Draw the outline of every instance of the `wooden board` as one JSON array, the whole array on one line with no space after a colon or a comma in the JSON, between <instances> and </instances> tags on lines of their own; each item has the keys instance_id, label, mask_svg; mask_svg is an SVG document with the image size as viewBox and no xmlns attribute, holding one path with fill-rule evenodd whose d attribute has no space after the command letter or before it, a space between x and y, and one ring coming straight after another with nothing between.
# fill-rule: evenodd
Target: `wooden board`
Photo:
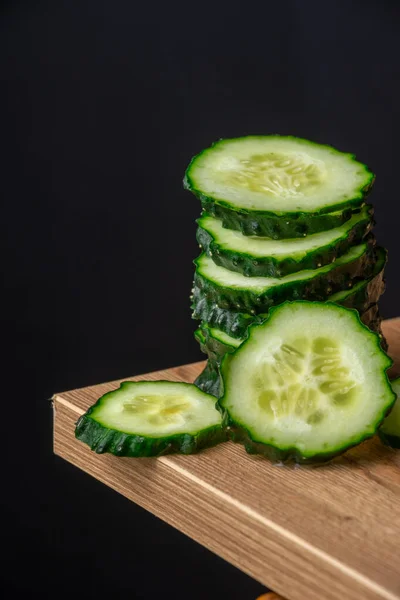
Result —
<instances>
[{"instance_id":1,"label":"wooden board","mask_svg":"<svg viewBox=\"0 0 400 600\"><path fill-rule=\"evenodd\" d=\"M116 387L119 382L113 382L54 395L54 452L153 513L289 600L355 600L400 600L400 452L386 448L375 438L366 442L325 466L302 468L274 466L266 459L247 455L241 446L227 443L193 456L167 456L154 459L130 459L92 453L87 446L74 438L74 425L77 419L100 395ZM131 379L161 379L193 381L205 363L196 363ZM390 345L389 352L396 361L392 374L400 374L400 319L385 321L384 330Z\"/></svg>"}]
</instances>

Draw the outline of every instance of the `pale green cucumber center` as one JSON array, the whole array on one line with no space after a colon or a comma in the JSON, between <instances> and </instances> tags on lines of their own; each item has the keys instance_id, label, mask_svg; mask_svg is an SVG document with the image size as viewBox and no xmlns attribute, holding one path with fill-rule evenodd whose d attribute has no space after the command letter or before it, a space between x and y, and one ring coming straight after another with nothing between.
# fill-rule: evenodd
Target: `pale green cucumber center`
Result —
<instances>
[{"instance_id":1,"label":"pale green cucumber center","mask_svg":"<svg viewBox=\"0 0 400 600\"><path fill-rule=\"evenodd\" d=\"M264 325L251 327L248 339L222 367L226 390L222 402L234 421L242 425L250 434L253 440L283 448L295 447L305 455L330 452L361 439L368 433L372 434L391 399L391 394L383 368L390 366L390 361L380 348L376 336L361 325L355 313L333 304L306 302L286 303L274 311Z\"/></svg>"},{"instance_id":2,"label":"pale green cucumber center","mask_svg":"<svg viewBox=\"0 0 400 600\"><path fill-rule=\"evenodd\" d=\"M93 410L91 417L106 427L130 434L134 434L155 437L162 437L182 433L194 433L221 423L221 416L215 407L215 398L203 393L194 386L188 384L168 382L137 382L130 384L125 384L119 389L107 395Z\"/></svg>"},{"instance_id":3,"label":"pale green cucumber center","mask_svg":"<svg viewBox=\"0 0 400 600\"><path fill-rule=\"evenodd\" d=\"M140 415L142 419L152 425L173 424L175 425L180 424L185 420L184 414L191 405L183 396L172 396L152 395L144 396L140 395L128 400L125 400L123 404L123 410Z\"/></svg>"},{"instance_id":4,"label":"pale green cucumber center","mask_svg":"<svg viewBox=\"0 0 400 600\"><path fill-rule=\"evenodd\" d=\"M277 197L290 197L312 193L322 183L326 176L326 170L323 162L312 158L308 155L296 152L270 152L261 154L252 154L245 158L231 156L220 162L219 168L216 172L219 182L255 192L266 192Z\"/></svg>"},{"instance_id":5,"label":"pale green cucumber center","mask_svg":"<svg viewBox=\"0 0 400 600\"><path fill-rule=\"evenodd\" d=\"M303 337L293 339L290 344L284 343L275 349L266 361L258 362L252 380L259 407L272 418L283 421L294 418L309 425L320 423L332 409L339 405L341 409L351 408L352 403L358 400L361 388L351 376L349 368L345 366L341 353L340 344L330 337L318 337L313 340Z\"/></svg>"}]
</instances>

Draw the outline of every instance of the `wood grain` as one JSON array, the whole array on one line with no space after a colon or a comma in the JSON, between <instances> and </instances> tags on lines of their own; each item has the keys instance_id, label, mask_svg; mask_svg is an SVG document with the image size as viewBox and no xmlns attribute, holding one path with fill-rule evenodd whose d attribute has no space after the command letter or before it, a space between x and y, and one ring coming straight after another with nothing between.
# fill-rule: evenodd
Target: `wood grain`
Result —
<instances>
[{"instance_id":1,"label":"wood grain","mask_svg":"<svg viewBox=\"0 0 400 600\"><path fill-rule=\"evenodd\" d=\"M385 448L376 437L364 443L324 466L299 468L272 465L268 460L246 454L241 446L227 443L193 456L168 456L155 459L131 459L95 454L74 438L74 425L78 417L101 395L117 386L118 381L54 395L54 452L74 464L175 527L289 600L377 600L400 600L400 452ZM161 379L193 381L205 363L196 363L131 379ZM395 361L391 376L400 374L400 319L384 322L384 330L389 342L389 352Z\"/></svg>"}]
</instances>

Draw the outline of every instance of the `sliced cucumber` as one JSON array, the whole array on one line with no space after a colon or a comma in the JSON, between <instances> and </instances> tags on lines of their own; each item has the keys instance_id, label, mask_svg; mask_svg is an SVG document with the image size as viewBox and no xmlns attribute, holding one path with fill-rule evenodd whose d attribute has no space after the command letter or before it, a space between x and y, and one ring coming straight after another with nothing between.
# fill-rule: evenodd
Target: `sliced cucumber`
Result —
<instances>
[{"instance_id":1,"label":"sliced cucumber","mask_svg":"<svg viewBox=\"0 0 400 600\"><path fill-rule=\"evenodd\" d=\"M253 315L231 310L220 308L216 303L209 301L196 285L193 290L193 301L192 305L193 317L207 323L212 327L221 330L228 335L235 338L241 338L245 337L248 326L256 322L261 322L267 317L265 313ZM360 314L364 314L370 306L376 304L385 289L384 272L387 256L387 252L384 248L376 247L376 262L371 278L358 281L351 288L347 287L343 290L327 297L326 300L338 303L349 308L355 308Z\"/></svg>"},{"instance_id":2,"label":"sliced cucumber","mask_svg":"<svg viewBox=\"0 0 400 600\"><path fill-rule=\"evenodd\" d=\"M219 402L224 414L224 424L230 428L232 440L244 442L247 451L261 453L275 460L305 462L327 460L373 435L395 400L386 372L393 362L381 349L378 336L367 329L359 320L358 313L335 304L300 301L285 303L272 309L264 324L251 327L246 341L232 354L225 355L220 369L224 385L223 395Z\"/></svg>"},{"instance_id":3,"label":"sliced cucumber","mask_svg":"<svg viewBox=\"0 0 400 600\"><path fill-rule=\"evenodd\" d=\"M397 396L397 400L394 405L388 417L385 419L378 432L381 439L385 444L391 447L400 449L400 377L391 382L392 388Z\"/></svg>"},{"instance_id":4,"label":"sliced cucumber","mask_svg":"<svg viewBox=\"0 0 400 600\"><path fill-rule=\"evenodd\" d=\"M123 382L118 389L102 396L77 422L75 434L78 439L86 443L97 453L108 452L118 456L146 457L175 452L190 454L196 452L202 448L214 445L224 440L225 435L221 426L221 417L215 405L215 398L204 393L191 384L162 381L144 381L140 382Z\"/></svg>"},{"instance_id":5,"label":"sliced cucumber","mask_svg":"<svg viewBox=\"0 0 400 600\"><path fill-rule=\"evenodd\" d=\"M210 257L203 253L194 261L196 265L195 284L209 301L216 303L222 308L246 310L253 314L268 310L271 306L287 300L306 298L312 300L325 300L328 295L343 289L347 286L351 287L356 279L360 277L368 277L373 271L375 262L373 249L368 241L353 247L345 254L332 263L318 269L301 271L281 278L254 277L249 278L216 265Z\"/></svg>"},{"instance_id":6,"label":"sliced cucumber","mask_svg":"<svg viewBox=\"0 0 400 600\"><path fill-rule=\"evenodd\" d=\"M280 277L303 270L319 268L331 262L349 250L352 245L359 243L374 225L367 206L340 227L305 237L301 239L289 239L277 241L270 238L254 237L247 237L238 232L224 228L221 221L205 213L198 220L197 241L208 256L212 257L214 262L218 265L247 276L258 277Z\"/></svg>"},{"instance_id":7,"label":"sliced cucumber","mask_svg":"<svg viewBox=\"0 0 400 600\"><path fill-rule=\"evenodd\" d=\"M340 152L332 147L315 143L299 138L274 135L270 136L250 136L233 139L220 140L193 158L186 172L184 184L191 191L206 202L218 204L234 210L261 211L266 215L270 214L289 219L298 217L300 213L315 215L361 206L374 181L374 176L364 164L356 161L354 155Z\"/></svg>"},{"instance_id":8,"label":"sliced cucumber","mask_svg":"<svg viewBox=\"0 0 400 600\"><path fill-rule=\"evenodd\" d=\"M290 214L290 218L284 218L277 214L241 209L236 210L230 207L201 198L201 202L203 210L222 221L223 227L239 231L246 236L263 236L277 240L299 238L339 227L360 210L345 209L326 214L310 215L306 213ZM369 204L369 211L372 218L373 208Z\"/></svg>"}]
</instances>

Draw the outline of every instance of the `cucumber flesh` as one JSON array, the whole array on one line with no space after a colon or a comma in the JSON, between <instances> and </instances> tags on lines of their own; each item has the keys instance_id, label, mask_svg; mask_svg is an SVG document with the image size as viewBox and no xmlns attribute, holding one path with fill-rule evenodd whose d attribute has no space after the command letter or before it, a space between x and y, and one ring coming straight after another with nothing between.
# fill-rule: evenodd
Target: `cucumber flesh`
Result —
<instances>
[{"instance_id":1,"label":"cucumber flesh","mask_svg":"<svg viewBox=\"0 0 400 600\"><path fill-rule=\"evenodd\" d=\"M215 264L212 259L203 253L194 261L196 265L195 286L201 290L204 296L222 308L245 310L253 314L268 310L273 305L278 304L286 300L294 300L306 297L311 300L325 300L328 295L342 289L346 286L351 287L357 278L370 276L373 271L376 260L369 241L352 247L347 253L340 257L333 263L317 269L301 271L281 278L261 277L248 277L228 270Z\"/></svg>"},{"instance_id":2,"label":"cucumber flesh","mask_svg":"<svg viewBox=\"0 0 400 600\"><path fill-rule=\"evenodd\" d=\"M339 209L359 207L362 203L374 180L374 176L365 165L355 160L355 155L340 152L330 146L322 145L298 138L272 135L274 136L249 136L241 138L220 140L192 159L185 176L185 186L201 199L237 209L261 211L280 215L284 218L301 213L315 214L332 212Z\"/></svg>"},{"instance_id":3,"label":"cucumber flesh","mask_svg":"<svg viewBox=\"0 0 400 600\"><path fill-rule=\"evenodd\" d=\"M391 382L392 388L396 395L397 399L388 417L384 421L379 430L379 435L382 441L387 445L394 448L400 448L400 377Z\"/></svg>"},{"instance_id":4,"label":"cucumber flesh","mask_svg":"<svg viewBox=\"0 0 400 600\"><path fill-rule=\"evenodd\" d=\"M76 437L87 444L97 453L109 452L119 456L155 456L171 452L192 453L223 440L224 436L221 426L221 417L215 405L215 398L202 392L192 384L179 383L164 381L144 381L140 382L123 382L118 389L102 396L78 421L75 433Z\"/></svg>"},{"instance_id":5,"label":"cucumber flesh","mask_svg":"<svg viewBox=\"0 0 400 600\"><path fill-rule=\"evenodd\" d=\"M370 230L373 224L368 210L366 206L340 227L298 239L289 239L277 241L270 238L244 236L239 232L223 228L222 221L204 213L197 221L199 227L197 233L197 241L208 256L212 257L214 262L218 265L247 276L257 276L280 277L302 270L319 268L331 262L346 252L353 245L359 243Z\"/></svg>"},{"instance_id":6,"label":"cucumber flesh","mask_svg":"<svg viewBox=\"0 0 400 600\"><path fill-rule=\"evenodd\" d=\"M294 459L299 462L320 461L327 460L373 435L395 400L386 372L393 362L381 349L378 336L367 329L359 320L358 314L335 304L301 301L283 304L271 310L264 324L250 327L248 339L233 353L224 357L221 369L225 392L219 402L224 414L224 423L231 428L233 439L243 441L248 451L261 453L278 460Z\"/></svg>"}]
</instances>

